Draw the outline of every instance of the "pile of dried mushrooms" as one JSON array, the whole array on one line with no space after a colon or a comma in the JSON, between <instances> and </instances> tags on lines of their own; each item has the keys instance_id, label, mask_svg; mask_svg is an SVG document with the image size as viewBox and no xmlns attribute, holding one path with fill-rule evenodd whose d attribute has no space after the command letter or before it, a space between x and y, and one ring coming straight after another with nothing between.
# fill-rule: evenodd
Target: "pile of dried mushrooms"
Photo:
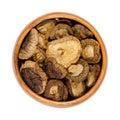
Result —
<instances>
[{"instance_id":1,"label":"pile of dried mushrooms","mask_svg":"<svg viewBox=\"0 0 120 120\"><path fill-rule=\"evenodd\" d=\"M95 84L100 73L101 67L101 58L100 45L91 31L83 25L75 21L69 19L63 18L56 18L54 19L46 20L40 23L30 30L29 32L24 39L20 49L18 58L19 58L20 73L24 81L29 87L29 88L37 94L49 99L57 101L65 101L74 99L83 95Z\"/></svg>"}]
</instances>

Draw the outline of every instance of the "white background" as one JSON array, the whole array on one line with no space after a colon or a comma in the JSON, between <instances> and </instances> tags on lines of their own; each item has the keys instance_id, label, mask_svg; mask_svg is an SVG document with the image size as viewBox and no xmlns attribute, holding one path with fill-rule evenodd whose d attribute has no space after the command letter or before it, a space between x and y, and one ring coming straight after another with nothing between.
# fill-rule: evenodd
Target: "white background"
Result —
<instances>
[{"instance_id":1,"label":"white background","mask_svg":"<svg viewBox=\"0 0 120 120\"><path fill-rule=\"evenodd\" d=\"M110 120L120 120L120 79L119 75L120 69L120 38L120 7L119 0L0 0L0 120L38 120L42 119L47 120L47 119L52 120L56 120L69 119L74 120L78 119L85 120L101 120L105 119ZM49 107L40 103L36 101L26 94L23 90L19 85L16 79L13 71L12 62L12 58L13 50L16 40L20 33L27 24L36 18L44 14L51 12L57 12L55 11L72 13L82 17L91 23L97 30L100 34L105 44L107 50L108 56L108 66L106 75L103 82L101 86L98 90L91 98L79 105L73 107L67 108L59 108Z\"/></svg>"}]
</instances>

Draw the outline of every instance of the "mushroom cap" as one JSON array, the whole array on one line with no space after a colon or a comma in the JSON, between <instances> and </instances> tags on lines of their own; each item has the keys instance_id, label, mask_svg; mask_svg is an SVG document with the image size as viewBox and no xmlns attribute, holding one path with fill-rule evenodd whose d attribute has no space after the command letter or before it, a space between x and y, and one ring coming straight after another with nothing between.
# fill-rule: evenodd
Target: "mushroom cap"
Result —
<instances>
[{"instance_id":1,"label":"mushroom cap","mask_svg":"<svg viewBox=\"0 0 120 120\"><path fill-rule=\"evenodd\" d=\"M95 83L100 73L100 65L99 64L95 64L93 65L89 65L89 71L86 81L86 85L88 88L92 87Z\"/></svg>"},{"instance_id":2,"label":"mushroom cap","mask_svg":"<svg viewBox=\"0 0 120 120\"><path fill-rule=\"evenodd\" d=\"M75 24L72 28L74 35L75 36L79 39L84 39L88 37L92 37L93 35L93 34L89 29L84 26L80 24Z\"/></svg>"},{"instance_id":3,"label":"mushroom cap","mask_svg":"<svg viewBox=\"0 0 120 120\"><path fill-rule=\"evenodd\" d=\"M57 80L52 79L48 81L44 94L45 97L49 99L51 99L57 101L66 100L68 97L68 91L66 87L62 81L58 80Z\"/></svg>"},{"instance_id":4,"label":"mushroom cap","mask_svg":"<svg viewBox=\"0 0 120 120\"><path fill-rule=\"evenodd\" d=\"M66 36L60 39L49 42L47 46L46 55L48 57L52 57L56 59L57 63L61 64L62 65L64 66L62 67L68 68L72 63L76 63L78 60L80 56L82 50L80 42L76 37L72 36Z\"/></svg>"},{"instance_id":5,"label":"mushroom cap","mask_svg":"<svg viewBox=\"0 0 120 120\"><path fill-rule=\"evenodd\" d=\"M55 20L57 24L63 23L61 24L65 23L63 24L67 24L71 26L72 26L72 21L70 19L64 18L56 18Z\"/></svg>"},{"instance_id":6,"label":"mushroom cap","mask_svg":"<svg viewBox=\"0 0 120 120\"><path fill-rule=\"evenodd\" d=\"M75 82L79 82L84 81L87 77L89 70L89 66L87 62L85 60L81 59L75 64L73 65L75 66L71 65L68 69L68 73L66 77L68 79Z\"/></svg>"},{"instance_id":7,"label":"mushroom cap","mask_svg":"<svg viewBox=\"0 0 120 120\"><path fill-rule=\"evenodd\" d=\"M44 37L46 36L40 33L38 33L38 46L43 49L46 49L46 46L48 42L48 41L49 40Z\"/></svg>"},{"instance_id":8,"label":"mushroom cap","mask_svg":"<svg viewBox=\"0 0 120 120\"><path fill-rule=\"evenodd\" d=\"M45 35L46 40L48 40L49 37L51 32L55 26L55 21L53 20L47 20L37 25L36 28L41 34Z\"/></svg>"},{"instance_id":9,"label":"mushroom cap","mask_svg":"<svg viewBox=\"0 0 120 120\"><path fill-rule=\"evenodd\" d=\"M45 60L46 57L45 52L43 49L39 48L37 48L32 56L32 60L36 62L41 63Z\"/></svg>"},{"instance_id":10,"label":"mushroom cap","mask_svg":"<svg viewBox=\"0 0 120 120\"><path fill-rule=\"evenodd\" d=\"M82 50L82 54L81 55L83 58L84 59L89 63L92 64L98 63L100 61L101 57L100 48L99 44L96 40L92 39L84 39L86 40L81 40Z\"/></svg>"},{"instance_id":11,"label":"mushroom cap","mask_svg":"<svg viewBox=\"0 0 120 120\"><path fill-rule=\"evenodd\" d=\"M36 49L38 42L38 31L36 29L32 28L30 32L29 32L24 40L22 45L20 49L19 56L20 59L29 59L34 53L34 52Z\"/></svg>"},{"instance_id":12,"label":"mushroom cap","mask_svg":"<svg viewBox=\"0 0 120 120\"><path fill-rule=\"evenodd\" d=\"M29 60L27 61L23 64L22 65L20 69L20 70L22 77L27 85L35 92L38 94L42 94L44 92L47 82L47 77L45 73L42 69L43 68L40 68L38 64L35 62Z\"/></svg>"},{"instance_id":13,"label":"mushroom cap","mask_svg":"<svg viewBox=\"0 0 120 120\"><path fill-rule=\"evenodd\" d=\"M61 65L56 62L55 58L47 58L44 63L44 71L45 71L49 78L61 79L65 77L67 73L66 69Z\"/></svg>"},{"instance_id":14,"label":"mushroom cap","mask_svg":"<svg viewBox=\"0 0 120 120\"><path fill-rule=\"evenodd\" d=\"M62 23L58 24L57 24L52 31L50 35L50 39L54 39L62 37L68 35L72 35L73 33L72 29L69 25Z\"/></svg>"},{"instance_id":15,"label":"mushroom cap","mask_svg":"<svg viewBox=\"0 0 120 120\"><path fill-rule=\"evenodd\" d=\"M74 97L79 97L83 95L85 93L86 87L84 82L76 82L69 80L67 82L68 90L71 96Z\"/></svg>"}]
</instances>

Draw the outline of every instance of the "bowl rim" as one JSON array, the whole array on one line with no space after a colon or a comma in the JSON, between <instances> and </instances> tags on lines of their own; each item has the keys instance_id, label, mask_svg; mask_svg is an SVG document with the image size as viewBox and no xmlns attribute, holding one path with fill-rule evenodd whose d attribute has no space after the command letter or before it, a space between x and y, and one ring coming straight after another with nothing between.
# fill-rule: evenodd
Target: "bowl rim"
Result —
<instances>
[{"instance_id":1,"label":"bowl rim","mask_svg":"<svg viewBox=\"0 0 120 120\"><path fill-rule=\"evenodd\" d=\"M103 41L101 37L95 28L87 21L81 17L77 15L71 13L63 12L53 12L49 13L42 15L35 19L26 26L22 31L18 37L15 44L13 51L13 58L12 62L13 66L13 70L16 78L18 82L25 92L33 98L42 103L49 106L62 108L65 107L70 107L81 103L91 97L97 90L100 86L103 81L104 78L106 73L107 67L107 53L106 48ZM18 63L18 56L19 50L24 38L30 30L34 27L39 23L43 21L48 19L57 18L66 18L74 20L82 24L88 28L92 31L96 38L99 43L101 49L102 57L102 65L101 72L95 85L86 93L82 96L73 100L67 101L61 101L59 102L47 99L38 95L31 90L24 82L20 74L19 67L17 63Z\"/></svg>"}]
</instances>

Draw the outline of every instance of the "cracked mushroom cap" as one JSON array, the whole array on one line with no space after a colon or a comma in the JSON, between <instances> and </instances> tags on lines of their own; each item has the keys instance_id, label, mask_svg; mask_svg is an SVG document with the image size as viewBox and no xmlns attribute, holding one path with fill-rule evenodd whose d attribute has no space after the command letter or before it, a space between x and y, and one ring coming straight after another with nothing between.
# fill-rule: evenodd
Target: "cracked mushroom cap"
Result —
<instances>
[{"instance_id":1,"label":"cracked mushroom cap","mask_svg":"<svg viewBox=\"0 0 120 120\"><path fill-rule=\"evenodd\" d=\"M81 54L82 49L81 46L80 42L76 37L72 36L68 36L64 37L60 39L49 42L47 47L46 54L47 57L52 57L56 59L57 63L62 65L63 67L68 68L72 63L76 63L78 60Z\"/></svg>"},{"instance_id":2,"label":"cracked mushroom cap","mask_svg":"<svg viewBox=\"0 0 120 120\"><path fill-rule=\"evenodd\" d=\"M82 48L83 50L82 49L82 54L81 54L83 58L84 59L89 63L94 64L99 62L101 58L100 49L99 43L95 40L93 39L86 39L81 41Z\"/></svg>"},{"instance_id":3,"label":"cracked mushroom cap","mask_svg":"<svg viewBox=\"0 0 120 120\"><path fill-rule=\"evenodd\" d=\"M27 61L23 64L22 65L20 69L20 72L22 77L25 82L34 92L38 94L42 94L44 92L47 82L47 77L45 73L39 66L36 62L30 61L29 60Z\"/></svg>"},{"instance_id":4,"label":"cracked mushroom cap","mask_svg":"<svg viewBox=\"0 0 120 120\"><path fill-rule=\"evenodd\" d=\"M31 30L28 34L24 40L22 45L20 49L19 55L19 59L29 59L34 53L34 52L36 49L38 42L38 31L37 30L33 28L32 30L31 28Z\"/></svg>"},{"instance_id":5,"label":"cracked mushroom cap","mask_svg":"<svg viewBox=\"0 0 120 120\"><path fill-rule=\"evenodd\" d=\"M52 31L50 35L50 39L57 39L61 38L65 36L72 35L73 33L72 29L69 25L61 23L59 25L58 23Z\"/></svg>"},{"instance_id":6,"label":"cracked mushroom cap","mask_svg":"<svg viewBox=\"0 0 120 120\"><path fill-rule=\"evenodd\" d=\"M69 66L68 71L68 73L66 77L68 79L75 82L79 82L84 81L87 77L89 70L89 66L87 62L85 60L81 59L75 64L71 64L73 65Z\"/></svg>"},{"instance_id":7,"label":"cracked mushroom cap","mask_svg":"<svg viewBox=\"0 0 120 120\"><path fill-rule=\"evenodd\" d=\"M89 69L90 67L89 71L86 82L87 87L92 87L95 83L100 73L100 65L98 64L94 64L96 65L89 65Z\"/></svg>"},{"instance_id":8,"label":"cracked mushroom cap","mask_svg":"<svg viewBox=\"0 0 120 120\"><path fill-rule=\"evenodd\" d=\"M81 40L82 39L88 38L89 37L93 37L93 33L88 29L84 26L80 24L75 24L72 28L74 35L75 36Z\"/></svg>"},{"instance_id":9,"label":"cracked mushroom cap","mask_svg":"<svg viewBox=\"0 0 120 120\"><path fill-rule=\"evenodd\" d=\"M78 97L82 96L85 92L86 91L86 87L84 82L74 82L70 80L68 80L67 83L68 90L71 96L74 97Z\"/></svg>"},{"instance_id":10,"label":"cracked mushroom cap","mask_svg":"<svg viewBox=\"0 0 120 120\"><path fill-rule=\"evenodd\" d=\"M68 97L68 92L67 88L62 81L58 80L50 80L49 82L48 80L47 86L44 93L44 97L49 98L47 99L51 99L57 101L66 100Z\"/></svg>"},{"instance_id":11,"label":"cracked mushroom cap","mask_svg":"<svg viewBox=\"0 0 120 120\"><path fill-rule=\"evenodd\" d=\"M61 65L57 63L55 59L53 58L47 58L44 63L44 69L49 78L61 79L65 77L67 73L66 69Z\"/></svg>"}]
</instances>

